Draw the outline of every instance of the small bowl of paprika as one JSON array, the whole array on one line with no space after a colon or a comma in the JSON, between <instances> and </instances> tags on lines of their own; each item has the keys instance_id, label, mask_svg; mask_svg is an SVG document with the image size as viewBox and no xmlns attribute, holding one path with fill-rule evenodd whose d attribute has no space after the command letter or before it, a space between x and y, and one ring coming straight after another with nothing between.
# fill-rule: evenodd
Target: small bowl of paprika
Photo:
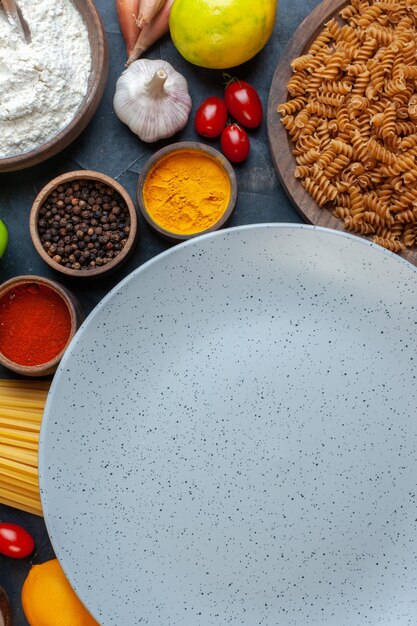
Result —
<instances>
[{"instance_id":1,"label":"small bowl of paprika","mask_svg":"<svg viewBox=\"0 0 417 626\"><path fill-rule=\"evenodd\" d=\"M80 305L74 296L57 282L38 276L18 276L0 285L0 364L19 374L29 376L43 376L52 374L56 369L67 347L84 317Z\"/></svg>"},{"instance_id":2,"label":"small bowl of paprika","mask_svg":"<svg viewBox=\"0 0 417 626\"><path fill-rule=\"evenodd\" d=\"M137 197L141 212L147 223L164 238L174 242L183 241L199 235L220 229L227 224L235 207L237 196L237 185L235 173L229 162L218 150L198 142L178 142L165 147L154 154L146 164L139 177L137 189Z\"/></svg>"}]
</instances>

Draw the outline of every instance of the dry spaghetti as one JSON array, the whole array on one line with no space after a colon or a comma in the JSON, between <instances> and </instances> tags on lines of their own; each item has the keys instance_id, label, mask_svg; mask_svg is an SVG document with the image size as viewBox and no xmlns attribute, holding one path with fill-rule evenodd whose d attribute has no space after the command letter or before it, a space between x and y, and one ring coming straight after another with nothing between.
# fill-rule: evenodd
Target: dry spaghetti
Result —
<instances>
[{"instance_id":1,"label":"dry spaghetti","mask_svg":"<svg viewBox=\"0 0 417 626\"><path fill-rule=\"evenodd\" d=\"M32 381L0 380L0 503L34 514L42 515L38 481L38 449L39 435L45 402L50 383L42 381Z\"/></svg>"}]
</instances>

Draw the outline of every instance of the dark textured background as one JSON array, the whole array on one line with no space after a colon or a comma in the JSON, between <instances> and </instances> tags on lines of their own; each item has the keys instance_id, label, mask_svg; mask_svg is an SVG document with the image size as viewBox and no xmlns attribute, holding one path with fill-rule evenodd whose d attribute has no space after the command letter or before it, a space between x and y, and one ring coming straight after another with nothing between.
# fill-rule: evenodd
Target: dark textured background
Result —
<instances>
[{"instance_id":1,"label":"dark textured background","mask_svg":"<svg viewBox=\"0 0 417 626\"><path fill-rule=\"evenodd\" d=\"M189 64L178 53L167 36L145 56L154 59L160 58L169 62L187 78L194 108L187 127L173 138L154 144L143 144L116 118L112 106L115 83L123 68L125 57L125 49L119 30L113 0L96 0L106 28L110 54L110 70L106 92L94 118L84 133L70 146L59 155L40 165L24 171L0 175L0 215L9 229L10 241L6 254L0 262L0 282L21 274L38 274L59 280L77 295L87 314L112 287L135 268L167 248L168 244L147 228L139 217L140 235L136 249L129 261L122 269L110 277L91 282L80 279L66 279L49 268L38 256L32 245L29 233L28 218L31 205L37 193L49 180L62 173L76 169L98 170L115 178L126 187L134 199L138 175L147 159L158 149L174 141L198 139L193 127L194 112L208 95L222 95L222 72L202 69ZM299 222L300 218L281 189L270 156L265 121L259 130L250 133L251 152L247 161L236 168L238 184L238 201L230 226L253 223L274 222ZM256 58L232 72L258 88L265 110L273 73L281 53L300 22L319 4L319 0L279 0L275 31L267 46ZM36 550L32 557L18 561L0 555L0 583L6 590L13 603L14 626L27 626L20 603L20 593L23 582L32 563L41 563L54 557L43 519L0 505L0 522L16 522L27 528L35 538ZM0 367L0 378L13 376ZM210 144L218 148L220 143L216 140Z\"/></svg>"}]
</instances>

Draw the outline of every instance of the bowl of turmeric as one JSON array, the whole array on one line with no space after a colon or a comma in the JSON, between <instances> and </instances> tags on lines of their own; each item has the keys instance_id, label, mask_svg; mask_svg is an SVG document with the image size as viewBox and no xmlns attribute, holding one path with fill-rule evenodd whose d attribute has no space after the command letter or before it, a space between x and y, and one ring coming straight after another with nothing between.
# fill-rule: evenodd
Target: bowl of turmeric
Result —
<instances>
[{"instance_id":1,"label":"bowl of turmeric","mask_svg":"<svg viewBox=\"0 0 417 626\"><path fill-rule=\"evenodd\" d=\"M186 240L199 235L217 230L225 226L230 218L235 207L237 195L237 185L234 171L227 159L218 151L204 144L197 142L178 142L161 149L152 156L146 164L139 177L137 189L137 198L142 215L148 224L163 237L174 242Z\"/></svg>"},{"instance_id":2,"label":"bowl of turmeric","mask_svg":"<svg viewBox=\"0 0 417 626\"><path fill-rule=\"evenodd\" d=\"M78 301L71 293L56 281L37 276L28 276L13 278L0 285L0 364L14 372L27 376L43 376L52 374L57 367L65 351L76 332L84 316Z\"/></svg>"}]
</instances>

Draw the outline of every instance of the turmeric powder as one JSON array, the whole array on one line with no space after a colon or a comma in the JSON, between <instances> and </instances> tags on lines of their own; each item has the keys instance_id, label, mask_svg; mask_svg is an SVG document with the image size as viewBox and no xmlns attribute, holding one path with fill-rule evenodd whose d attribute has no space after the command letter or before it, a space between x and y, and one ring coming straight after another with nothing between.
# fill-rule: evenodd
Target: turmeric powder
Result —
<instances>
[{"instance_id":1,"label":"turmeric powder","mask_svg":"<svg viewBox=\"0 0 417 626\"><path fill-rule=\"evenodd\" d=\"M143 196L146 208L152 219L162 228L174 234L190 235L205 231L217 223L224 213L228 205L231 194L231 185L227 173L213 158L195 150L175 151L157 162L146 177L143 188Z\"/></svg>"}]
</instances>

